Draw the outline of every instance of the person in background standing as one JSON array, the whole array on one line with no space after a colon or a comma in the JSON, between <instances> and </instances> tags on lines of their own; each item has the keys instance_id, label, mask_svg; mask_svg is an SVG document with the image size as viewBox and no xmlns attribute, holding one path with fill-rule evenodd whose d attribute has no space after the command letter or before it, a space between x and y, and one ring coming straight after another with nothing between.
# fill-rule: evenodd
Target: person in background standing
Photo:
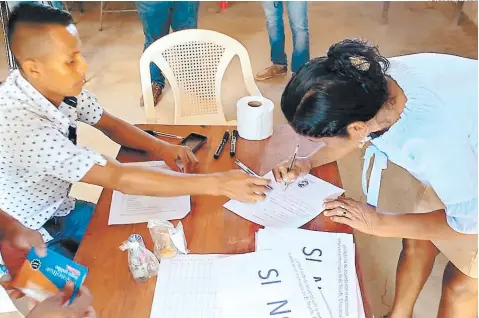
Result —
<instances>
[{"instance_id":1,"label":"person in background standing","mask_svg":"<svg viewBox=\"0 0 479 318\"><path fill-rule=\"evenodd\" d=\"M277 1L263 1L262 3L265 13L271 50L271 60L273 64L264 70L256 74L255 79L259 81L269 79L278 76L283 76L287 74L288 67L287 58L285 51L285 38L283 18L283 2ZM309 44L309 31L307 13L307 1L287 1L285 3L288 13L289 20L293 38L293 50L291 68L293 73L297 72L301 66L305 64L310 59Z\"/></svg>"},{"instance_id":2,"label":"person in background standing","mask_svg":"<svg viewBox=\"0 0 479 318\"><path fill-rule=\"evenodd\" d=\"M200 2L196 1L136 1L136 5L139 16L142 22L145 38L144 51L155 41L164 36L169 34L170 28L175 32L180 30L197 28L199 6ZM154 105L158 103L165 85L165 79L159 68L152 63L150 67ZM140 101L140 105L144 106L143 96Z\"/></svg>"}]
</instances>

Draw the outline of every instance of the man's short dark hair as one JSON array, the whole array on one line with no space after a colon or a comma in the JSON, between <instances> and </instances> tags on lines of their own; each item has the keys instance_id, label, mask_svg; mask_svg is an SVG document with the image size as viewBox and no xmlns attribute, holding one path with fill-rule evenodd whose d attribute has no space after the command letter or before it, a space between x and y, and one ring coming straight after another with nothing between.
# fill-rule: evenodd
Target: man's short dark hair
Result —
<instances>
[{"instance_id":1,"label":"man's short dark hair","mask_svg":"<svg viewBox=\"0 0 479 318\"><path fill-rule=\"evenodd\" d=\"M22 2L13 9L9 18L7 35L9 43L11 44L13 35L14 35L16 27L20 24L40 25L49 24L55 24L65 26L67 26L73 23L73 19L70 13L50 6L32 2Z\"/></svg>"}]
</instances>

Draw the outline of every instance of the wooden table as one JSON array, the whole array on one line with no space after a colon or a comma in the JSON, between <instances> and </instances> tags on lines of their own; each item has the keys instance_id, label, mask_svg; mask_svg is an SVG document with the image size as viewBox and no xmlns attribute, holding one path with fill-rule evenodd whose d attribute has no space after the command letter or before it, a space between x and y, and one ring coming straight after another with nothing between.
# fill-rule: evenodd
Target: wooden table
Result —
<instances>
[{"instance_id":1,"label":"wooden table","mask_svg":"<svg viewBox=\"0 0 479 318\"><path fill-rule=\"evenodd\" d=\"M119 246L134 232L142 235L148 248L152 249L152 240L145 224L107 226L112 190L104 189L84 239L80 247L75 260L89 268L89 273L85 283L91 290L94 296L94 307L102 318L124 317L147 318L150 314L156 279L152 279L142 283L135 282L128 269L127 252L120 251ZM224 197L200 196L191 196L192 211L182 220L190 253L217 253L222 254L254 252L254 234L260 227L221 207L228 199ZM272 137L264 141L247 141L239 138L236 157L260 175L267 173L278 163L291 155L297 142L301 144L299 155L304 155L315 149L315 144L304 138L297 136L289 126L276 126ZM213 154L222 137L226 127L216 126L178 126L142 125L139 127L185 136L191 132L195 132L208 136L208 142L196 153L200 162L197 173L208 173L224 171L237 168L229 155L229 142L218 161L213 159ZM313 230L353 233L349 227L338 225L321 215L302 228ZM313 174L338 186L342 186L337 165L333 163L315 170ZM148 155L122 148L118 157L120 162L148 161ZM370 316L369 305L363 290L363 297L368 318ZM359 279L362 287L361 274L358 268Z\"/></svg>"}]
</instances>

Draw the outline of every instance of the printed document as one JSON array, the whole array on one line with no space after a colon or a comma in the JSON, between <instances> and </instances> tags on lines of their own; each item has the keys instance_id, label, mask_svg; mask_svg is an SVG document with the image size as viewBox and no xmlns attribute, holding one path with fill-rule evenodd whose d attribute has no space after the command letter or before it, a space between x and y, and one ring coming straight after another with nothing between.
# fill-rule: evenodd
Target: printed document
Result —
<instances>
[{"instance_id":1,"label":"printed document","mask_svg":"<svg viewBox=\"0 0 479 318\"><path fill-rule=\"evenodd\" d=\"M299 180L290 184L286 190L284 184L275 182L272 171L263 176L268 179L273 180L270 186L274 189L268 193L264 201L253 204L242 203L231 199L223 206L227 209L252 222L265 226L298 228L318 216L323 210L322 206L325 199L334 199L342 194L344 190L333 185L310 174Z\"/></svg>"},{"instance_id":2,"label":"printed document","mask_svg":"<svg viewBox=\"0 0 479 318\"><path fill-rule=\"evenodd\" d=\"M217 297L222 314L222 318L242 318L287 317L316 318L332 318L325 306L324 302L318 294L319 290L315 285L312 275L308 273L303 260L291 251L263 251L251 253L236 255L217 260L214 266L214 270L217 274Z\"/></svg>"},{"instance_id":3,"label":"printed document","mask_svg":"<svg viewBox=\"0 0 479 318\"><path fill-rule=\"evenodd\" d=\"M314 279L315 285L325 299L332 317L343 318L360 318L358 311L358 300L361 296L357 279L355 260L355 246L352 234L322 232L297 229L290 229L266 228L258 231L256 237L256 251L269 250L281 251L290 250L295 252L304 260L307 271Z\"/></svg>"},{"instance_id":4,"label":"printed document","mask_svg":"<svg viewBox=\"0 0 479 318\"><path fill-rule=\"evenodd\" d=\"M119 224L131 224L148 222L151 219L158 219L162 221L182 219L191 211L190 196L168 197L156 197L132 195L127 195L117 191L113 191L108 225ZM170 170L164 161L154 161L152 162L129 163L129 165L143 166L158 169Z\"/></svg>"},{"instance_id":5,"label":"printed document","mask_svg":"<svg viewBox=\"0 0 479 318\"><path fill-rule=\"evenodd\" d=\"M214 262L223 256L221 255L179 255L171 259L162 258L156 285L150 318L188 318L192 317L199 318L219 318L223 317L218 306L216 282L213 267Z\"/></svg>"}]
</instances>

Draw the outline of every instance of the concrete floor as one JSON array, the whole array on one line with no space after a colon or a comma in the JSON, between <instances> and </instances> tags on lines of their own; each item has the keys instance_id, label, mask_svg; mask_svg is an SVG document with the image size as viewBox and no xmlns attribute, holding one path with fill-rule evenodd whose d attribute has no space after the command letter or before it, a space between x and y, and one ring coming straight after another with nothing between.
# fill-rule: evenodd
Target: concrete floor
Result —
<instances>
[{"instance_id":1,"label":"concrete floor","mask_svg":"<svg viewBox=\"0 0 479 318\"><path fill-rule=\"evenodd\" d=\"M442 52L477 58L477 26L463 16L459 27L451 26L454 4L444 2L392 2L390 10L389 24L385 25L380 22L382 2L316 2L310 4L309 14L311 57L324 55L329 45L339 40L350 37L362 37L378 45L383 55L390 56L419 52ZM74 13L83 43L83 52L90 66L88 89L94 93L107 111L132 123L141 123L145 120L143 110L139 105L140 94L139 61L143 46L143 36L141 24L135 13L118 13L106 14L104 18L104 30L99 33L99 3L87 2L82 16L73 5ZM218 2L203 3L200 10L199 27L219 31L240 41L249 51L254 73L269 65L269 45L262 8L259 2L231 2L228 11L218 14ZM394 287L395 268L400 248L400 240L376 238L359 234L357 239L366 290L376 317L387 312L392 302ZM436 316L440 292L442 272L447 261L440 255L431 276L416 306L415 317L428 318ZM234 117L236 100L247 93L241 83L239 63L234 60L224 79L224 104L228 118ZM359 152L340 162L341 175L348 195L355 198L362 198L359 175L362 163ZM409 207L402 193L411 192L410 179L402 179L398 167L391 167L387 172L395 181L395 187L381 198L396 209L406 211ZM100 133L89 127L80 126L79 142L109 156L115 156L119 147ZM275 121L278 125L285 122L278 106L282 91L289 77L257 83L263 95L275 102ZM173 100L168 86L157 109L159 123L171 123L173 118ZM95 202L102 190L95 186L75 185L72 195ZM4 78L8 72L5 61L0 61L0 78ZM291 55L291 33L286 26L287 49ZM110 7L132 6L132 2L122 3L109 3ZM475 15L477 20L477 5Z\"/></svg>"}]
</instances>

